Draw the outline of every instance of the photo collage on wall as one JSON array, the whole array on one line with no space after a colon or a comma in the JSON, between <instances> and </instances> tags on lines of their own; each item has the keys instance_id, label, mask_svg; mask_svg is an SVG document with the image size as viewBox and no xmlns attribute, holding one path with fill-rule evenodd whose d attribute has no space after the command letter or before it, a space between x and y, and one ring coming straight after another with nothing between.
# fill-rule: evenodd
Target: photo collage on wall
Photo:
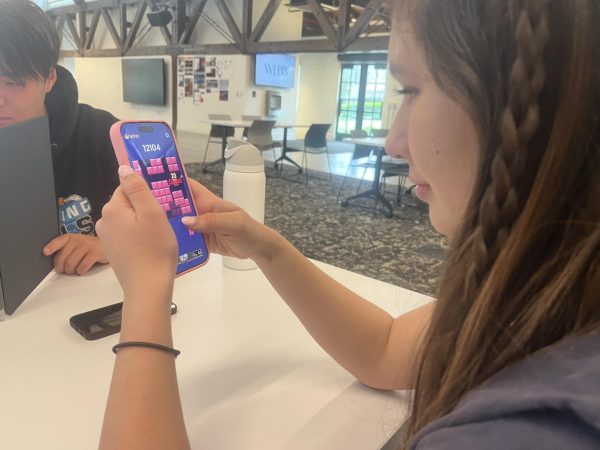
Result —
<instances>
[{"instance_id":1,"label":"photo collage on wall","mask_svg":"<svg viewBox=\"0 0 600 450\"><path fill-rule=\"evenodd\" d=\"M228 101L230 95L229 91L232 66L232 61L229 57L215 56L180 56L178 67L178 96L180 99L189 98L193 98L193 104L202 104L208 96L212 96L220 101Z\"/></svg>"}]
</instances>

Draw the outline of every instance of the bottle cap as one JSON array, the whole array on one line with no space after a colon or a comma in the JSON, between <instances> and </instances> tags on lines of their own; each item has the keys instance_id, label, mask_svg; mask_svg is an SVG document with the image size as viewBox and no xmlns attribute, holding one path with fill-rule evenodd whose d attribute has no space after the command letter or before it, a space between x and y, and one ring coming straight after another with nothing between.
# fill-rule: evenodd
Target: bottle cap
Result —
<instances>
[{"instance_id":1,"label":"bottle cap","mask_svg":"<svg viewBox=\"0 0 600 450\"><path fill-rule=\"evenodd\" d=\"M234 138L229 138L225 153L226 165L226 169L235 172L253 173L264 172L264 161L260 152L254 145L242 140Z\"/></svg>"}]
</instances>

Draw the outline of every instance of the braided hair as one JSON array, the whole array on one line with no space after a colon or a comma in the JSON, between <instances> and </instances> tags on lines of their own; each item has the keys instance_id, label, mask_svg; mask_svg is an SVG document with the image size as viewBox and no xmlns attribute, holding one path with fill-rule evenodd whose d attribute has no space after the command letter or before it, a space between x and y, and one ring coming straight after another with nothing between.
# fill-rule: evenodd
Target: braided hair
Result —
<instances>
[{"instance_id":1,"label":"braided hair","mask_svg":"<svg viewBox=\"0 0 600 450\"><path fill-rule=\"evenodd\" d=\"M593 26L600 27L600 10L589 0L574 2L567 0L421 0L413 2L409 21L424 50L433 78L449 95L464 104L479 129L482 150L479 177L461 228L454 238L446 271L439 286L437 305L422 345L412 416L409 423L405 445L427 424L451 411L468 392L505 367L569 335L600 328L600 208L600 119L600 65L597 53L600 41Z\"/></svg>"}]
</instances>

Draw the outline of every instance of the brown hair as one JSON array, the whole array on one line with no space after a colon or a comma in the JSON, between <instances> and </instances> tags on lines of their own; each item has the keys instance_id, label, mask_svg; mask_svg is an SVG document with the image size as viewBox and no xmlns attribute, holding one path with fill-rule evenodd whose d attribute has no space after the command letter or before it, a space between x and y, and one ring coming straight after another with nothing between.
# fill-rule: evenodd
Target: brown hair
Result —
<instances>
[{"instance_id":1,"label":"brown hair","mask_svg":"<svg viewBox=\"0 0 600 450\"><path fill-rule=\"evenodd\" d=\"M600 37L600 6L596 0L403 0L402 11L410 4L408 20L438 86L466 107L479 130L481 146L479 176L459 233L454 237L446 271L440 283L436 308L422 346L413 407L405 445L426 425L451 411L465 394L502 369L566 337L596 330L600 327Z\"/></svg>"}]
</instances>

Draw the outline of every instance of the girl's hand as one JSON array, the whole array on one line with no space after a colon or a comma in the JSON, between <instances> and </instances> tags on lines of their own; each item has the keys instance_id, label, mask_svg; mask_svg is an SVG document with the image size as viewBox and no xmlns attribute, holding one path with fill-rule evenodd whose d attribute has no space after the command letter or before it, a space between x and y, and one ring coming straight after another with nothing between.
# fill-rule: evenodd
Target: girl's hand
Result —
<instances>
[{"instance_id":1,"label":"girl's hand","mask_svg":"<svg viewBox=\"0 0 600 450\"><path fill-rule=\"evenodd\" d=\"M172 285L176 270L177 260L177 242L173 231L163 211L151 193L145 181L128 166L120 166L119 171L121 185L115 192L112 198L103 208L102 217L96 224L96 230L105 253L122 287L126 297L139 298L136 294L145 292L149 288L167 287Z\"/></svg>"},{"instance_id":2,"label":"girl's hand","mask_svg":"<svg viewBox=\"0 0 600 450\"><path fill-rule=\"evenodd\" d=\"M193 180L188 180L199 215L195 217L185 217L181 221L192 230L202 232L210 252L232 257L256 259L262 257L268 257L273 250L273 242L277 235L274 231L250 217L242 208L218 197L199 183Z\"/></svg>"}]
</instances>

